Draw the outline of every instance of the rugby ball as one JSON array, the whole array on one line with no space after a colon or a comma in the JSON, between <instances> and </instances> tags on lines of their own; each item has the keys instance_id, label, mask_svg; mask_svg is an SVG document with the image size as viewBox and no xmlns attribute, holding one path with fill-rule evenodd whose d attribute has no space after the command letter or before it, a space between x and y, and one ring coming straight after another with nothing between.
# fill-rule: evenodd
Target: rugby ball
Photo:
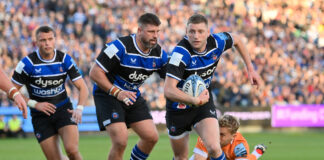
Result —
<instances>
[{"instance_id":1,"label":"rugby ball","mask_svg":"<svg viewBox=\"0 0 324 160\"><path fill-rule=\"evenodd\" d=\"M198 97L202 91L204 91L206 88L206 86L203 79L199 76L195 74L191 75L190 75L185 81L182 88L182 91L187 94L194 97Z\"/></svg>"}]
</instances>

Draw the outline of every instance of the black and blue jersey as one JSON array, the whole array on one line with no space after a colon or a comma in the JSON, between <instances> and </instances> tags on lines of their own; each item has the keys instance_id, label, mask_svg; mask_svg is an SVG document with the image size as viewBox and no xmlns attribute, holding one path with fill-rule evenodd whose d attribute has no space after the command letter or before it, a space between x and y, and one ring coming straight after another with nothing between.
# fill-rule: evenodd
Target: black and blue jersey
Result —
<instances>
[{"instance_id":1,"label":"black and blue jersey","mask_svg":"<svg viewBox=\"0 0 324 160\"><path fill-rule=\"evenodd\" d=\"M118 38L118 39L110 43L106 44L97 58L96 62L105 72L108 79L117 87L122 90L137 92L137 98L140 94L139 88L144 82L153 72L157 72L161 78L165 77L166 70L166 66L168 59L167 53L158 45L150 50L148 54L143 53L139 48L136 43L136 34L131 34L133 35ZM101 90L95 84L94 91ZM109 91L103 91L107 93Z\"/></svg>"},{"instance_id":2,"label":"black and blue jersey","mask_svg":"<svg viewBox=\"0 0 324 160\"><path fill-rule=\"evenodd\" d=\"M172 52L171 58L167 66L167 76L171 77L178 80L179 82L177 86L178 88L182 88L184 82L190 75L195 74L199 75L203 79L205 83L207 88L209 88L214 72L221 56L227 49L232 48L234 42L232 36L226 32L221 32L223 33L211 34L207 39L206 49L204 52L200 53L194 50L185 36L177 45ZM167 109L185 109L190 107L186 106L177 102L173 102L167 99Z\"/></svg>"},{"instance_id":3,"label":"black and blue jersey","mask_svg":"<svg viewBox=\"0 0 324 160\"><path fill-rule=\"evenodd\" d=\"M35 100L39 102L48 102L53 104L58 107L64 104L69 101L68 98L65 87L65 82L68 77L74 82L82 77L78 70L77 66L74 61L69 55L58 50L54 50L55 54L52 60L44 60L40 55L38 50L37 50L22 59L17 65L13 75L12 81L16 84L21 86L25 84L30 98Z\"/></svg>"}]
</instances>

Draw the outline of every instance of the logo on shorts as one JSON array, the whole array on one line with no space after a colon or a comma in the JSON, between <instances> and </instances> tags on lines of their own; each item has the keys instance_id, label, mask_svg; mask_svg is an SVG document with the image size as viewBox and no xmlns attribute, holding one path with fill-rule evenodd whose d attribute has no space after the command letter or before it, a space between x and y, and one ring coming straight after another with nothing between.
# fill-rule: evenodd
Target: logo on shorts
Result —
<instances>
[{"instance_id":1,"label":"logo on shorts","mask_svg":"<svg viewBox=\"0 0 324 160\"><path fill-rule=\"evenodd\" d=\"M115 119L119 118L119 114L117 112L113 112L112 114L112 118Z\"/></svg>"},{"instance_id":2,"label":"logo on shorts","mask_svg":"<svg viewBox=\"0 0 324 160\"><path fill-rule=\"evenodd\" d=\"M36 133L35 135L37 139L40 139L41 138L41 134L40 133Z\"/></svg>"},{"instance_id":3,"label":"logo on shorts","mask_svg":"<svg viewBox=\"0 0 324 160\"><path fill-rule=\"evenodd\" d=\"M171 126L170 129L171 132L175 132L176 131L176 127L175 126Z\"/></svg>"},{"instance_id":4,"label":"logo on shorts","mask_svg":"<svg viewBox=\"0 0 324 160\"><path fill-rule=\"evenodd\" d=\"M216 115L216 111L209 110L211 111L209 112L213 115Z\"/></svg>"}]
</instances>

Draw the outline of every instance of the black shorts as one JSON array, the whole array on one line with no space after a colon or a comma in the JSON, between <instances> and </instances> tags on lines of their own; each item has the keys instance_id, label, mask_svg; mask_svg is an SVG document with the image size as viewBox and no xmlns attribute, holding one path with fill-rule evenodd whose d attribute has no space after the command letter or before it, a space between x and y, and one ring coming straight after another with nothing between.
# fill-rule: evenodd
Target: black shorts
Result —
<instances>
[{"instance_id":1,"label":"black shorts","mask_svg":"<svg viewBox=\"0 0 324 160\"><path fill-rule=\"evenodd\" d=\"M35 113L32 114L32 122L34 130L34 133L39 143L44 140L54 135L58 134L58 129L65 126L70 125L76 125L76 123L70 118L72 118L72 114L67 111L67 109L73 109L72 104L69 102L62 106L57 108L55 113L53 115L49 116L48 116L41 112Z\"/></svg>"},{"instance_id":2,"label":"black shorts","mask_svg":"<svg viewBox=\"0 0 324 160\"><path fill-rule=\"evenodd\" d=\"M101 131L104 131L106 126L112 123L119 122L125 122L128 128L131 126L128 126L132 123L148 119L152 119L152 117L150 113L150 110L147 105L145 100L141 97L138 97L136 101L133 105L129 106L125 106L127 105L123 102L118 100L114 97L105 93L98 91L97 90L94 94L94 102L95 102L97 118L99 127Z\"/></svg>"},{"instance_id":3,"label":"black shorts","mask_svg":"<svg viewBox=\"0 0 324 160\"><path fill-rule=\"evenodd\" d=\"M197 123L198 122L206 118L212 117L217 119L216 108L212 100L212 98L210 98L209 103L208 101L205 105L198 107L192 107L188 109L180 110L174 110L168 109L166 113L166 120L168 131L170 136L174 137L182 135L184 132L188 132L191 131L191 127Z\"/></svg>"}]
</instances>

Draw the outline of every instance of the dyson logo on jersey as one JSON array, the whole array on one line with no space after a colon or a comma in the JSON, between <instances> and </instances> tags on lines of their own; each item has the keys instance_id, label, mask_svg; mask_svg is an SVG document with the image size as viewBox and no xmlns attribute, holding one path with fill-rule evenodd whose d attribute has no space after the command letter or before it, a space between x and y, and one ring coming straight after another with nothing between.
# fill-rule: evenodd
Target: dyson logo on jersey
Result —
<instances>
[{"instance_id":1,"label":"dyson logo on jersey","mask_svg":"<svg viewBox=\"0 0 324 160\"><path fill-rule=\"evenodd\" d=\"M214 68L209 69L201 74L199 75L203 78L212 74L216 68L216 66L212 67ZM197 72L194 73L197 74Z\"/></svg>"},{"instance_id":2,"label":"dyson logo on jersey","mask_svg":"<svg viewBox=\"0 0 324 160\"><path fill-rule=\"evenodd\" d=\"M137 81L142 80L143 81L148 78L148 75L142 74L137 74L136 71L135 72L129 75L129 79L134 80L132 81Z\"/></svg>"},{"instance_id":3,"label":"dyson logo on jersey","mask_svg":"<svg viewBox=\"0 0 324 160\"><path fill-rule=\"evenodd\" d=\"M64 80L63 79L55 80L43 80L40 76L40 78L35 81L35 83L38 85L42 85L40 86L45 87L53 85L58 85L62 83L63 83Z\"/></svg>"},{"instance_id":4,"label":"dyson logo on jersey","mask_svg":"<svg viewBox=\"0 0 324 160\"><path fill-rule=\"evenodd\" d=\"M61 85L55 88L45 89L33 88L33 94L40 96L54 96L60 93L64 90L63 85L62 83Z\"/></svg>"}]
</instances>

